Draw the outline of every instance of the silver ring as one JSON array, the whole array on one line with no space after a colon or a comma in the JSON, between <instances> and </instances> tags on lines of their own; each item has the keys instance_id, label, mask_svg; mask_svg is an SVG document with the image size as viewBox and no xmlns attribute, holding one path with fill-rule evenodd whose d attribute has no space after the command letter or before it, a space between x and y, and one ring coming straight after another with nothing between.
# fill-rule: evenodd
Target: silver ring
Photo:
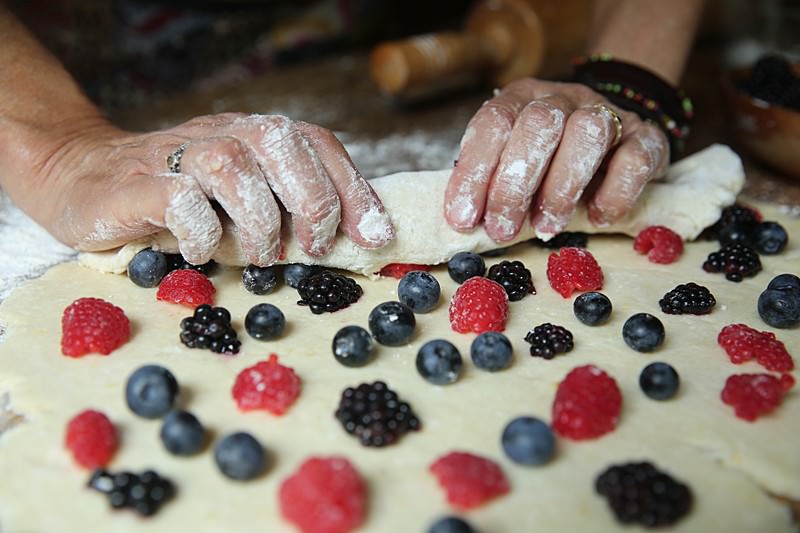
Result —
<instances>
[{"instance_id":1,"label":"silver ring","mask_svg":"<svg viewBox=\"0 0 800 533\"><path fill-rule=\"evenodd\" d=\"M181 173L181 160L184 152L188 145L188 142L184 142L186 143L181 144L177 149L166 157L166 165L170 173Z\"/></svg>"},{"instance_id":2,"label":"silver ring","mask_svg":"<svg viewBox=\"0 0 800 533\"><path fill-rule=\"evenodd\" d=\"M591 106L591 108L596 109L609 115L614 123L615 129L615 136L611 144L612 147L618 145L621 140L623 133L623 124L620 115L613 109L607 105L602 103L596 103Z\"/></svg>"}]
</instances>

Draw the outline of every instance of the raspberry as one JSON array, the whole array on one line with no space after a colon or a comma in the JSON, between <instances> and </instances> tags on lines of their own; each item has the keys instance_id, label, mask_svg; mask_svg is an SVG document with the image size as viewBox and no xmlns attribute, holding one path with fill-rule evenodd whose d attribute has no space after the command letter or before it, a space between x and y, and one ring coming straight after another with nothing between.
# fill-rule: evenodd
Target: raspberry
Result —
<instances>
[{"instance_id":1,"label":"raspberry","mask_svg":"<svg viewBox=\"0 0 800 533\"><path fill-rule=\"evenodd\" d=\"M683 251L683 241L681 237L672 230L664 226L651 226L639 232L633 243L633 247L635 251L641 254L647 254L649 261L660 264L669 264L674 262L679 258Z\"/></svg>"},{"instance_id":2,"label":"raspberry","mask_svg":"<svg viewBox=\"0 0 800 533\"><path fill-rule=\"evenodd\" d=\"M76 462L87 469L103 467L110 462L118 446L118 440L115 428L107 416L101 412L94 410L85 410L72 418L67 425L65 439L65 445L71 452Z\"/></svg>"},{"instance_id":3,"label":"raspberry","mask_svg":"<svg viewBox=\"0 0 800 533\"><path fill-rule=\"evenodd\" d=\"M192 269L179 269L171 272L164 277L159 285L157 292L157 299L164 301L181 304L194 308L200 305L213 305L216 290L212 282L204 274Z\"/></svg>"},{"instance_id":4,"label":"raspberry","mask_svg":"<svg viewBox=\"0 0 800 533\"><path fill-rule=\"evenodd\" d=\"M61 345L63 354L72 357L78 357L92 352L107 355L126 342L130 336L130 326L129 321L122 309L110 303L98 298L80 298L65 308L62 318L62 334Z\"/></svg>"},{"instance_id":5,"label":"raspberry","mask_svg":"<svg viewBox=\"0 0 800 533\"><path fill-rule=\"evenodd\" d=\"M586 365L572 369L558 386L552 409L552 421L553 429L562 436L576 440L597 438L611 431L615 428L622 407L622 396L615 380L601 369L593 365Z\"/></svg>"},{"instance_id":6,"label":"raspberry","mask_svg":"<svg viewBox=\"0 0 800 533\"><path fill-rule=\"evenodd\" d=\"M738 364L754 359L768 370L778 372L788 372L794 369L793 359L782 342L778 340L774 334L766 331L762 332L743 324L730 324L721 330L717 339L718 344L723 347L733 363Z\"/></svg>"},{"instance_id":7,"label":"raspberry","mask_svg":"<svg viewBox=\"0 0 800 533\"><path fill-rule=\"evenodd\" d=\"M344 533L354 530L362 524L366 511L366 486L359 473L348 460L342 457L313 457L305 461L296 472L284 480L279 489L279 503L283 517L297 526L303 533Z\"/></svg>"},{"instance_id":8,"label":"raspberry","mask_svg":"<svg viewBox=\"0 0 800 533\"><path fill-rule=\"evenodd\" d=\"M453 296L449 308L449 316L452 330L462 333L472 332L481 333L488 331L503 332L508 316L508 296L503 286L496 282L482 277L476 276L466 280L458 287Z\"/></svg>"},{"instance_id":9,"label":"raspberry","mask_svg":"<svg viewBox=\"0 0 800 533\"><path fill-rule=\"evenodd\" d=\"M794 378L788 374L784 374L779 378L769 374L741 374L729 376L721 393L721 398L724 403L734 407L736 417L753 422L759 417L770 413L782 403L783 397L794 384Z\"/></svg>"},{"instance_id":10,"label":"raspberry","mask_svg":"<svg viewBox=\"0 0 800 533\"><path fill-rule=\"evenodd\" d=\"M430 271L432 267L429 265L406 263L389 263L380 270L379 275L383 277L391 277L396 279L400 279L409 272L414 271Z\"/></svg>"},{"instance_id":11,"label":"raspberry","mask_svg":"<svg viewBox=\"0 0 800 533\"><path fill-rule=\"evenodd\" d=\"M551 287L566 299L575 291L590 291L602 289L604 279L602 270L590 252L581 248L571 247L566 247L557 252L552 252L548 258L547 275Z\"/></svg>"},{"instance_id":12,"label":"raspberry","mask_svg":"<svg viewBox=\"0 0 800 533\"><path fill-rule=\"evenodd\" d=\"M270 354L268 361L263 361L242 370L238 375L232 389L232 394L240 410L245 411L260 409L266 410L276 415L282 415L294 402L300 394L301 381L292 368L280 365L276 354Z\"/></svg>"},{"instance_id":13,"label":"raspberry","mask_svg":"<svg viewBox=\"0 0 800 533\"><path fill-rule=\"evenodd\" d=\"M471 453L454 451L442 456L430 465L429 469L437 478L440 485L444 488L448 502L457 509L466 510L477 507L494 498L505 494L510 491L509 483L504 473L498 464L491 460Z\"/></svg>"}]
</instances>

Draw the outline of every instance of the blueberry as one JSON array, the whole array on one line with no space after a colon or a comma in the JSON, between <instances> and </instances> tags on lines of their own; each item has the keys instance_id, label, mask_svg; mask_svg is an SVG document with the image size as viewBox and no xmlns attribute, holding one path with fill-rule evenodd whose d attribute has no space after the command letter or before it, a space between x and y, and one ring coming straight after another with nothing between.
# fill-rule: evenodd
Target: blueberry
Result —
<instances>
[{"instance_id":1,"label":"blueberry","mask_svg":"<svg viewBox=\"0 0 800 533\"><path fill-rule=\"evenodd\" d=\"M446 516L435 521L428 530L427 533L473 533L476 531L467 522L459 517L453 516Z\"/></svg>"},{"instance_id":2,"label":"blueberry","mask_svg":"<svg viewBox=\"0 0 800 533\"><path fill-rule=\"evenodd\" d=\"M278 284L278 272L277 267L273 266L267 267L261 267L251 264L242 271L242 281L246 290L251 293L258 295L265 295L274 291Z\"/></svg>"},{"instance_id":3,"label":"blueberry","mask_svg":"<svg viewBox=\"0 0 800 533\"><path fill-rule=\"evenodd\" d=\"M228 435L218 442L214 451L214 459L219 469L226 477L236 480L250 480L259 476L267 469L267 455L261 444L250 434L243 432L236 432Z\"/></svg>"},{"instance_id":4,"label":"blueberry","mask_svg":"<svg viewBox=\"0 0 800 533\"><path fill-rule=\"evenodd\" d=\"M652 351L662 344L665 336L665 330L661 321L654 316L647 313L638 313L628 318L625 323L622 330L623 338L626 344L633 349L640 352L648 352Z\"/></svg>"},{"instance_id":5,"label":"blueberry","mask_svg":"<svg viewBox=\"0 0 800 533\"><path fill-rule=\"evenodd\" d=\"M125 392L127 404L134 413L145 418L158 418L170 411L178 393L178 385L177 381L171 372L165 368L157 365L146 365L135 370L128 379Z\"/></svg>"},{"instance_id":6,"label":"blueberry","mask_svg":"<svg viewBox=\"0 0 800 533\"><path fill-rule=\"evenodd\" d=\"M301 264L288 264L283 267L283 274L284 282L289 286L296 289L300 281L320 271L320 268L316 266L305 265Z\"/></svg>"},{"instance_id":7,"label":"blueberry","mask_svg":"<svg viewBox=\"0 0 800 533\"><path fill-rule=\"evenodd\" d=\"M800 290L800 277L790 273L783 273L773 278L768 285L766 289L787 290Z\"/></svg>"},{"instance_id":8,"label":"blueberry","mask_svg":"<svg viewBox=\"0 0 800 533\"><path fill-rule=\"evenodd\" d=\"M769 221L765 221L758 224L754 230L753 235L753 242L757 251L766 255L771 255L780 253L785 247L788 242L788 235L785 229L778 223Z\"/></svg>"},{"instance_id":9,"label":"blueberry","mask_svg":"<svg viewBox=\"0 0 800 533\"><path fill-rule=\"evenodd\" d=\"M740 244L748 246L752 246L753 236L755 225L751 223L732 223L724 226L719 230L718 239L721 246L729 246L735 244Z\"/></svg>"},{"instance_id":10,"label":"blueberry","mask_svg":"<svg viewBox=\"0 0 800 533\"><path fill-rule=\"evenodd\" d=\"M451 384L457 380L461 372L463 364L461 354L453 344L446 340L438 339L426 342L419 350L416 357L416 369L422 377L433 384L442 385Z\"/></svg>"},{"instance_id":11,"label":"blueberry","mask_svg":"<svg viewBox=\"0 0 800 533\"><path fill-rule=\"evenodd\" d=\"M679 387L680 380L677 372L671 365L661 362L655 362L646 366L640 374L639 383L642 390L649 398L656 400L666 400L671 398L676 394Z\"/></svg>"},{"instance_id":12,"label":"blueberry","mask_svg":"<svg viewBox=\"0 0 800 533\"><path fill-rule=\"evenodd\" d=\"M800 324L800 289L778 290L780 289L767 289L760 294L757 305L758 312L763 321L769 325L778 328L790 328Z\"/></svg>"},{"instance_id":13,"label":"blueberry","mask_svg":"<svg viewBox=\"0 0 800 533\"><path fill-rule=\"evenodd\" d=\"M489 331L480 334L472 341L470 352L471 358L476 367L488 371L493 372L507 368L511 364L513 353L512 346L508 338L502 333Z\"/></svg>"},{"instance_id":14,"label":"blueberry","mask_svg":"<svg viewBox=\"0 0 800 533\"><path fill-rule=\"evenodd\" d=\"M129 279L135 284L141 287L150 288L158 286L161 280L171 269L170 263L164 253L146 248L137 253L129 262L127 269Z\"/></svg>"},{"instance_id":15,"label":"blueberry","mask_svg":"<svg viewBox=\"0 0 800 533\"><path fill-rule=\"evenodd\" d=\"M387 301L376 306L369 314L368 323L370 331L378 343L389 346L398 346L407 343L410 339L414 332L416 324L414 313L407 305L397 301Z\"/></svg>"},{"instance_id":16,"label":"blueberry","mask_svg":"<svg viewBox=\"0 0 800 533\"><path fill-rule=\"evenodd\" d=\"M254 305L248 312L245 319L245 329L250 336L258 340L266 341L278 338L283 332L285 328L286 322L285 316L281 310L273 304L265 303Z\"/></svg>"},{"instance_id":17,"label":"blueberry","mask_svg":"<svg viewBox=\"0 0 800 533\"><path fill-rule=\"evenodd\" d=\"M604 294L597 292L587 292L580 295L574 300L573 307L573 311L577 319L584 324L590 326L600 325L607 321L612 311L612 304L609 298Z\"/></svg>"},{"instance_id":18,"label":"blueberry","mask_svg":"<svg viewBox=\"0 0 800 533\"><path fill-rule=\"evenodd\" d=\"M342 328L335 334L332 344L332 349L335 359L340 363L349 367L360 367L365 365L370 362L373 356L374 344L372 337L365 329L359 326L351 325Z\"/></svg>"},{"instance_id":19,"label":"blueberry","mask_svg":"<svg viewBox=\"0 0 800 533\"><path fill-rule=\"evenodd\" d=\"M207 276L211 276L217 269L217 264L215 261L211 260L206 263L196 265L188 262L180 253L176 254L166 254L167 258L170 263L170 271L178 269L193 269Z\"/></svg>"},{"instance_id":20,"label":"blueberry","mask_svg":"<svg viewBox=\"0 0 800 533\"><path fill-rule=\"evenodd\" d=\"M206 435L205 430L199 420L192 414L186 411L171 411L164 419L160 432L161 441L169 452L176 455L185 456L193 455L202 449L204 445Z\"/></svg>"},{"instance_id":21,"label":"blueberry","mask_svg":"<svg viewBox=\"0 0 800 533\"><path fill-rule=\"evenodd\" d=\"M545 423L537 418L526 416L521 416L508 423L502 433L501 441L504 452L515 463L532 466L544 464L550 460L554 454L556 442L552 429Z\"/></svg>"},{"instance_id":22,"label":"blueberry","mask_svg":"<svg viewBox=\"0 0 800 533\"><path fill-rule=\"evenodd\" d=\"M485 260L479 255L472 252L458 252L448 261L448 273L453 280L460 284L471 277L484 275L486 271Z\"/></svg>"},{"instance_id":23,"label":"blueberry","mask_svg":"<svg viewBox=\"0 0 800 533\"><path fill-rule=\"evenodd\" d=\"M441 292L439 283L434 276L427 272L423 271L411 271L404 275L401 279L398 285L398 294L399 300L410 308L414 313L426 313L434 309L439 301Z\"/></svg>"}]
</instances>

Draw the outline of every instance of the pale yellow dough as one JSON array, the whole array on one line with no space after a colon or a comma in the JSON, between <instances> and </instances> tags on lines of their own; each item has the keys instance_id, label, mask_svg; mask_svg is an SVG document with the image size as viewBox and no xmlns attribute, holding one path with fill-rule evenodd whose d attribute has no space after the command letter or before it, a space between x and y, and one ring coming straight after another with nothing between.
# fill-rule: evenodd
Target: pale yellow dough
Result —
<instances>
[{"instance_id":1,"label":"pale yellow dough","mask_svg":"<svg viewBox=\"0 0 800 533\"><path fill-rule=\"evenodd\" d=\"M718 398L726 378L733 373L764 371L756 363L734 366L714 340L722 326L739 321L776 334L796 357L800 348L800 329L776 330L761 322L755 307L757 296L775 274L798 270L800 247L795 239L780 256L763 256L764 272L737 285L699 268L716 243L702 241L690 244L682 258L674 265L655 265L633 251L631 238L593 235L589 248L605 271L604 291L615 304L610 323L595 328L580 324L572 314L572 302L551 290L544 274L548 251L525 243L512 248L505 258L519 258L532 270L538 293L512 304L507 333L516 351L512 368L494 374L478 370L467 357L472 336L453 332L448 325L447 304L456 287L442 266L433 271L443 287L443 298L435 312L417 316L417 331L410 345L394 348L378 346L375 362L357 369L343 367L331 356L330 341L340 327L350 324L366 325L369 312L379 302L396 299L397 280L357 278L365 290L361 300L346 310L317 317L296 304L297 293L286 285L267 297L248 294L240 283L240 269L225 269L214 276L218 304L230 309L243 344L240 354L228 357L184 347L178 340L179 322L192 311L182 306L156 301L154 289L139 289L124 276L101 273L73 263L62 265L15 291L0 307L0 323L7 329L0 347L0 393L9 392L11 409L25 418L0 436L0 529L5 533L146 531L150 532L295 531L279 514L277 487L306 457L338 454L349 458L368 483L369 511L362 532L423 532L435 518L452 512L428 467L437 457L453 450L464 450L496 459L510 479L511 493L463 515L482 533L527 532L615 531L620 529L605 501L593 491L595 476L611 464L646 459L692 486L695 508L673 531L709 532L796 531L788 507L767 493L800 499L800 396L795 388L775 413L752 424L741 420ZM214 440L237 429L251 432L268 448L273 465L262 478L245 484L227 480L216 470L210 449L190 459L170 456L158 441L159 422L136 418L122 400L125 381L134 369L149 362L167 366L181 383L180 407L190 410L211 430ZM518 415L533 415L548 421L556 386L570 368L594 362L615 377L625 397L618 429L600 439L577 443L559 438L557 456L544 467L519 467L504 457L499 440L504 425ZM122 445L109 469L139 471L152 467L177 483L179 495L152 519L141 519L129 511L112 512L103 496L84 487L89 473L77 467L61 444L67 419L87 407L105 411L119 428ZM382 379L410 403L422 422L423 431L407 434L397 445L381 449L362 448L332 416L344 387ZM60 354L60 320L63 309L76 298L91 296L103 298L123 308L134 325L131 341L107 357L66 358ZM283 418L260 412L239 413L229 393L237 372L275 352L303 378L303 393ZM434 338L449 338L465 357L465 372L456 384L438 387L422 380L413 362L420 345ZM707 316L670 316L659 311L658 298L678 284L692 281L708 286L719 302ZM624 319L636 312L652 312L666 324L666 343L651 355L634 352L623 343L620 332ZM563 325L575 335L575 350L549 361L530 357L523 337L528 329L545 321ZM664 402L651 401L638 389L639 370L652 361L667 361L679 371L683 383L677 398ZM289 319L286 334L275 342L258 342L244 333L243 318L252 305L267 301L279 306ZM800 221L761 205L766 218L780 221L794 238L800 240Z\"/></svg>"}]
</instances>

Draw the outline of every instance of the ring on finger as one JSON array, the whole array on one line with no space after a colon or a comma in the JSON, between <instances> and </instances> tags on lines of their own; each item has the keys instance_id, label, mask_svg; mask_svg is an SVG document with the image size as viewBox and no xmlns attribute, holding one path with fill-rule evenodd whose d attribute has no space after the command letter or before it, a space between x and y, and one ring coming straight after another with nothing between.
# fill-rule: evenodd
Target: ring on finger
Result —
<instances>
[{"instance_id":1,"label":"ring on finger","mask_svg":"<svg viewBox=\"0 0 800 533\"><path fill-rule=\"evenodd\" d=\"M181 160L184 152L188 145L188 142L184 142L186 143L181 144L177 149L166 157L166 165L170 173L181 173Z\"/></svg>"},{"instance_id":2,"label":"ring on finger","mask_svg":"<svg viewBox=\"0 0 800 533\"><path fill-rule=\"evenodd\" d=\"M596 109L610 116L614 125L615 131L615 135L611 144L612 148L620 143L623 133L623 125L621 117L614 109L607 105L602 103L597 103L590 106L594 109Z\"/></svg>"}]
</instances>

